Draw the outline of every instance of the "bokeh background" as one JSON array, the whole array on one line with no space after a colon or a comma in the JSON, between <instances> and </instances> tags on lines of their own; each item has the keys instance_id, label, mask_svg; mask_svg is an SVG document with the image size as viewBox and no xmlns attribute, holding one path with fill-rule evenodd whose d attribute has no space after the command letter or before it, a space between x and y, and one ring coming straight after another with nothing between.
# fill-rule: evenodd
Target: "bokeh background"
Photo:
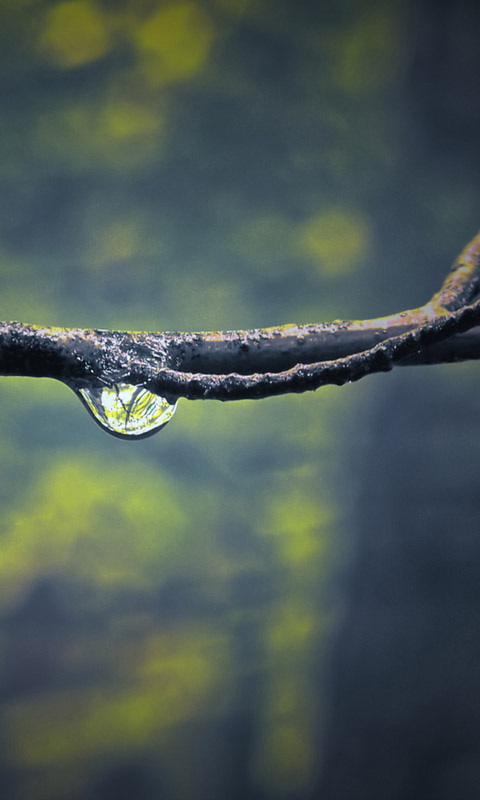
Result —
<instances>
[{"instance_id":1,"label":"bokeh background","mask_svg":"<svg viewBox=\"0 0 480 800\"><path fill-rule=\"evenodd\" d=\"M480 132L478 14L474 2L371 0L0 0L0 318L38 324L135 330L219 330L384 315L421 304L438 287L451 261L476 230L480 220ZM328 728L329 656L345 603L345 571L366 503L362 487L376 481L374 451L396 462L395 484L416 456L388 446L398 433L395 402L423 411L416 438L429 426L431 402L447 385L454 394L432 436L444 444L463 399L479 389L474 366L415 368L312 394L238 403L180 401L175 418L158 436L134 444L116 440L97 428L69 388L49 380L3 378L0 387L0 792L8 800L225 800L302 800L316 795ZM441 495L426 461L431 505Z\"/></svg>"}]
</instances>

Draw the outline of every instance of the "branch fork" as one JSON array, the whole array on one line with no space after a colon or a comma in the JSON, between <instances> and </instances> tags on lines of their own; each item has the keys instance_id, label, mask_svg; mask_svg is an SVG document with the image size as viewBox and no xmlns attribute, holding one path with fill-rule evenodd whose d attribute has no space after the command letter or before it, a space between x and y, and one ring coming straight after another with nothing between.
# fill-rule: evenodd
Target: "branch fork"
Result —
<instances>
[{"instance_id":1,"label":"branch fork","mask_svg":"<svg viewBox=\"0 0 480 800\"><path fill-rule=\"evenodd\" d=\"M234 400L313 390L328 384L342 385L373 373L391 370L395 365L438 363L480 358L480 260L480 231L458 256L439 291L424 306L377 319L301 325L290 325L256 330L197 333L152 333L40 327L14 322L0 323L0 374L56 378L75 389L92 386L112 386L120 382L143 386L151 392L169 398Z\"/></svg>"}]
</instances>

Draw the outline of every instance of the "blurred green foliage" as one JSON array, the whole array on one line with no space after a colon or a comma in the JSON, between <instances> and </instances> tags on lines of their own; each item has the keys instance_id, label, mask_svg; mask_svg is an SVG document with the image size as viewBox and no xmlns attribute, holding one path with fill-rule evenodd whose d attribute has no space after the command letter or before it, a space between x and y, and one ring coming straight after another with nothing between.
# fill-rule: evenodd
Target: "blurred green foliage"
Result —
<instances>
[{"instance_id":1,"label":"blurred green foliage","mask_svg":"<svg viewBox=\"0 0 480 800\"><path fill-rule=\"evenodd\" d=\"M414 45L406 6L398 0L293 3L286 0L4 0L0 5L0 204L0 317L41 324L144 330L206 330L372 316L419 304L436 286L455 251L474 230L478 190L460 173L448 183L420 150L416 107L408 105ZM11 798L51 800L115 796L94 787L121 762L148 765L155 788L141 798L306 797L318 760L321 648L336 612L324 598L336 543L349 512L353 478L341 463L348 432L362 435L361 409L372 385L323 390L315 395L228 404L180 402L176 417L158 437L133 445L111 439L94 426L72 393L49 381L4 379L1 386L0 460L1 468L0 614L1 770ZM450 229L435 232L447 216Z\"/></svg>"}]
</instances>

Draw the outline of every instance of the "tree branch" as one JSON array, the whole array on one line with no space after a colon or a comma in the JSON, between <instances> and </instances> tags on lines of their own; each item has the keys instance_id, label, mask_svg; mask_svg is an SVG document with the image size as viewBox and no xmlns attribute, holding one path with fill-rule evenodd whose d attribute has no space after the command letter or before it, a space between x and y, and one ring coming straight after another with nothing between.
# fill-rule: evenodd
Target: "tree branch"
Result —
<instances>
[{"instance_id":1,"label":"tree branch","mask_svg":"<svg viewBox=\"0 0 480 800\"><path fill-rule=\"evenodd\" d=\"M195 333L140 333L39 327L13 322L0 324L0 374L56 378L76 389L124 384L141 385L155 393L170 398L233 400L312 390L327 384L343 384L376 372L389 370L395 365L437 363L480 358L480 317L480 301L475 298L480 289L480 232L464 249L454 263L441 288L424 306L387 317L360 321L337 321L329 324L293 325L246 331Z\"/></svg>"}]
</instances>

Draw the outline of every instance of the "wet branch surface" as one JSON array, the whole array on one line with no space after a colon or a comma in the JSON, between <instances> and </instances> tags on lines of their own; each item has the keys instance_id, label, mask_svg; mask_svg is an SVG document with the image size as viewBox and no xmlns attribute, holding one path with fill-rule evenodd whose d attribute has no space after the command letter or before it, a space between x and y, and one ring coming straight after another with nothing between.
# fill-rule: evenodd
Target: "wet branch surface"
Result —
<instances>
[{"instance_id":1,"label":"wet branch surface","mask_svg":"<svg viewBox=\"0 0 480 800\"><path fill-rule=\"evenodd\" d=\"M441 363L480 358L480 274L480 231L458 256L439 291L423 306L387 317L360 321L337 321L329 324L291 325L257 330L198 333L144 333L40 327L14 322L0 323L0 375L55 378L74 388L113 385L120 382L143 386L159 395L174 398L230 400L265 397L292 392L305 392L329 384L341 385L401 365Z\"/></svg>"}]
</instances>

